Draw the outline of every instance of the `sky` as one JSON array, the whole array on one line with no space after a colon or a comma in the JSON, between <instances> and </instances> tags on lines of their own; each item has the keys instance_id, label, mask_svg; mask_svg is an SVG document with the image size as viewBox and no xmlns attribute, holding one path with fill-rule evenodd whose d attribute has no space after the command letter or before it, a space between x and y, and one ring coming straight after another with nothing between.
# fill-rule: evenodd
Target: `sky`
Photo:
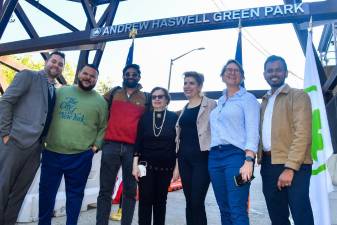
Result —
<instances>
[{"instance_id":1,"label":"sky","mask_svg":"<svg viewBox=\"0 0 337 225\"><path fill-rule=\"evenodd\" d=\"M182 92L183 80L182 74L186 71L198 71L205 75L204 91L216 91L223 90L225 86L219 75L222 68L228 59L234 58L238 32L238 28L228 29L149 37L135 39L134 62L141 66L142 74L141 82L146 92L157 86L167 87L169 72L170 60L193 49L202 47L206 50L195 51L175 61L172 69L171 92ZM305 58L291 23L281 25L274 25L242 28L243 36L243 65L246 77L245 84L248 90L268 89L269 88L263 77L263 64L266 58L272 54L280 55L286 59L290 71L298 76L303 78ZM147 20L203 13L283 4L283 0L141 0L127 0L120 3L113 25ZM106 82L110 86L120 85L122 80L122 72L131 41L131 39L119 41L108 42L100 65L100 81ZM39 2L64 18L79 29L84 30L86 20L81 4L63 0L39 0ZM69 32L68 30L24 1L19 1L25 11L38 32L40 36ZM14 22L9 24L0 42L5 42L30 38L23 29L18 19L14 16ZM79 51L66 51L66 60L76 67ZM294 87L302 88L303 80L290 74L286 82ZM314 43L317 48L323 27L315 27L313 31ZM102 13L107 5L99 6L96 19ZM40 57L38 53L30 53L35 57ZM316 0L305 0L302 2L313 2ZM89 60L93 59L94 51Z\"/></svg>"}]
</instances>

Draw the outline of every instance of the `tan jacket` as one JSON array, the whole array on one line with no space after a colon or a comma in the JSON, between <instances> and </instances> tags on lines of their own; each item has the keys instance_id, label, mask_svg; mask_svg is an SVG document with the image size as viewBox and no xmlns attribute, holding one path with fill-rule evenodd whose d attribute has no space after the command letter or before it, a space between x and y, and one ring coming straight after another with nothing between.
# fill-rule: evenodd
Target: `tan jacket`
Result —
<instances>
[{"instance_id":1,"label":"tan jacket","mask_svg":"<svg viewBox=\"0 0 337 225\"><path fill-rule=\"evenodd\" d=\"M286 167L296 170L298 170L302 164L312 164L311 153L311 127L312 117L311 102L309 96L302 90L291 88L287 85L285 86L276 98L274 104L272 120L271 143L271 150L272 164L285 164ZM258 155L258 162L262 161L261 160L263 148L262 137L262 127L264 116L264 114L268 100L266 95L262 98L260 124L260 143Z\"/></svg>"},{"instance_id":2,"label":"tan jacket","mask_svg":"<svg viewBox=\"0 0 337 225\"><path fill-rule=\"evenodd\" d=\"M215 100L210 99L204 96L201 103L199 112L197 118L197 129L199 138L199 142L201 151L207 151L210 149L211 139L211 134L209 118L211 111L216 107L216 103ZM181 129L179 125L179 121L186 107L187 106L185 106L180 114L176 124L176 153L179 150L180 136Z\"/></svg>"}]
</instances>

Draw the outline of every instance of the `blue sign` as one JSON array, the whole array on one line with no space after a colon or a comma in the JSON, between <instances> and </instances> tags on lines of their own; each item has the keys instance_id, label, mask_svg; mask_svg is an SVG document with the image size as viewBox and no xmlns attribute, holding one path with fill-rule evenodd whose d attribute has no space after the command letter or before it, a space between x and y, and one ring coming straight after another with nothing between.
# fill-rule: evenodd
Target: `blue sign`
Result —
<instances>
[{"instance_id":1,"label":"blue sign","mask_svg":"<svg viewBox=\"0 0 337 225\"><path fill-rule=\"evenodd\" d=\"M159 19L132 23L109 26L92 29L90 36L93 39L110 37L118 35L128 34L132 28L137 29L138 36L150 36L146 34L159 32L163 33L167 29L167 34L174 33L188 27L195 31L237 27L239 19L245 27L245 23L255 21L256 24L260 20L269 18L274 20L278 23L282 23L288 22L295 17L304 16L303 21L307 20L309 13L309 9L308 4L301 3L299 4L289 4L245 9L241 9L226 11L193 15ZM199 30L194 29L199 26ZM185 32L189 32L187 29Z\"/></svg>"}]
</instances>

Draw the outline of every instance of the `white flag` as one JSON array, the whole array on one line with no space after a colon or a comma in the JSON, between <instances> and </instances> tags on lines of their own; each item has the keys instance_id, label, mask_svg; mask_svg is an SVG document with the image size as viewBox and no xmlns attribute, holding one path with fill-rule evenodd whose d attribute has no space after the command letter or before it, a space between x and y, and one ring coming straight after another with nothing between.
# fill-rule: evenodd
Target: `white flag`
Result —
<instances>
[{"instance_id":1,"label":"white flag","mask_svg":"<svg viewBox=\"0 0 337 225\"><path fill-rule=\"evenodd\" d=\"M305 70L304 87L305 91L309 94L312 105L312 142L311 153L313 160L312 175L310 185L310 198L314 216L315 225L330 225L330 212L328 195L333 189L330 176L328 172L326 164L329 157L333 154L333 150L325 106L318 73L312 45L312 36L311 32L308 32L308 37L307 41Z\"/></svg>"}]
</instances>

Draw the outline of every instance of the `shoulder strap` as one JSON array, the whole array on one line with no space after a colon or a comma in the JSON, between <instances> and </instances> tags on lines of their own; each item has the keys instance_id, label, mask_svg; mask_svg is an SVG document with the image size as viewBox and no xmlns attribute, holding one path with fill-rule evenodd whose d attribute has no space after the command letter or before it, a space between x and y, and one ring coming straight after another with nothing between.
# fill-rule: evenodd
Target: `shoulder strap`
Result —
<instances>
[{"instance_id":1,"label":"shoulder strap","mask_svg":"<svg viewBox=\"0 0 337 225\"><path fill-rule=\"evenodd\" d=\"M118 90L123 89L119 86L117 86L113 88L112 89L109 96L108 101L108 106L109 112L112 104L113 98L115 94Z\"/></svg>"}]
</instances>

